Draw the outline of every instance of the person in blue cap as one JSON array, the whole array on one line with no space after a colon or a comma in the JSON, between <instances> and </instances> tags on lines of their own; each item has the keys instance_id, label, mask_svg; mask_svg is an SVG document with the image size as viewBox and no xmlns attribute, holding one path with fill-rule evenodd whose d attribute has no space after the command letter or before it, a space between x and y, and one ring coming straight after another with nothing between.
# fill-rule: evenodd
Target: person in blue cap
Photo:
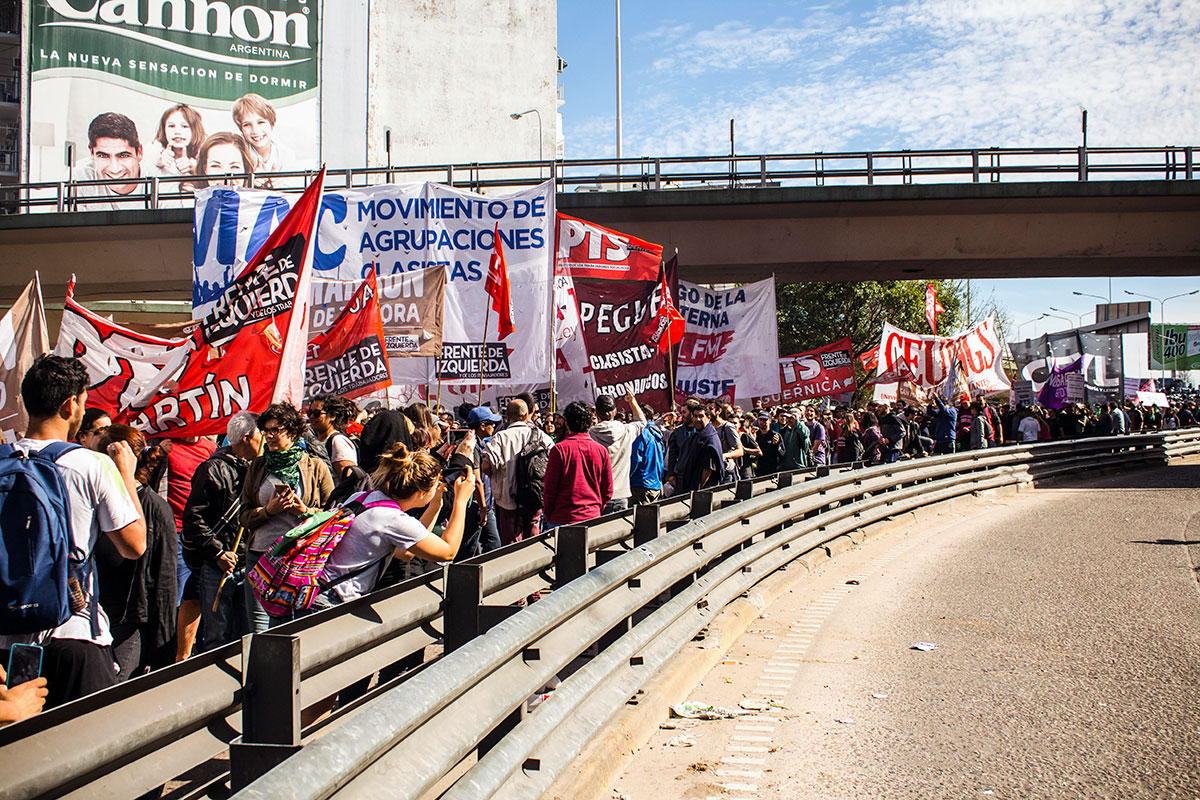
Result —
<instances>
[{"instance_id":1,"label":"person in blue cap","mask_svg":"<svg viewBox=\"0 0 1200 800\"><path fill-rule=\"evenodd\" d=\"M459 551L459 560L496 549L501 545L493 502L490 477L481 469L481 455L483 446L489 441L502 418L485 404L471 409L467 415L467 426L476 433L477 446L474 451L476 487L467 511L466 529L462 545Z\"/></svg>"}]
</instances>

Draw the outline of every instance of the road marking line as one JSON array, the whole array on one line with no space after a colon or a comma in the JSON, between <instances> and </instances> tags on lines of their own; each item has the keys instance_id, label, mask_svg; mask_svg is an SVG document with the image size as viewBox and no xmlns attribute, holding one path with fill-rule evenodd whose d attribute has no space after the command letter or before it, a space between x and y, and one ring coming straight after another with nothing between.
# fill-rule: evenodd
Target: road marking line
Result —
<instances>
[{"instance_id":1,"label":"road marking line","mask_svg":"<svg viewBox=\"0 0 1200 800\"><path fill-rule=\"evenodd\" d=\"M747 731L772 732L775 730L775 726L767 725L748 725L740 724L735 726L735 731Z\"/></svg>"},{"instance_id":2,"label":"road marking line","mask_svg":"<svg viewBox=\"0 0 1200 800\"><path fill-rule=\"evenodd\" d=\"M757 792L758 788L756 784L738 783L727 783L723 784L717 784L728 791L740 791Z\"/></svg>"},{"instance_id":3,"label":"road marking line","mask_svg":"<svg viewBox=\"0 0 1200 800\"><path fill-rule=\"evenodd\" d=\"M764 673L785 674L793 674L797 672L797 667L773 667L769 666L764 668Z\"/></svg>"},{"instance_id":4,"label":"road marking line","mask_svg":"<svg viewBox=\"0 0 1200 800\"><path fill-rule=\"evenodd\" d=\"M741 734L735 734L731 736L731 741L744 742L751 742L768 743L772 741L772 737L768 736Z\"/></svg>"},{"instance_id":5,"label":"road marking line","mask_svg":"<svg viewBox=\"0 0 1200 800\"><path fill-rule=\"evenodd\" d=\"M723 769L719 768L714 773L719 777L759 778L764 774L763 770L751 770L729 769Z\"/></svg>"},{"instance_id":6,"label":"road marking line","mask_svg":"<svg viewBox=\"0 0 1200 800\"><path fill-rule=\"evenodd\" d=\"M743 745L730 743L726 745L726 749L732 752L759 753L767 753L770 748L754 745Z\"/></svg>"},{"instance_id":7,"label":"road marking line","mask_svg":"<svg viewBox=\"0 0 1200 800\"><path fill-rule=\"evenodd\" d=\"M769 666L799 667L801 664L797 661L773 660L767 662Z\"/></svg>"},{"instance_id":8,"label":"road marking line","mask_svg":"<svg viewBox=\"0 0 1200 800\"><path fill-rule=\"evenodd\" d=\"M759 766L765 765L765 759L761 758L744 756L726 756L719 759L723 763L736 764L740 765Z\"/></svg>"},{"instance_id":9,"label":"road marking line","mask_svg":"<svg viewBox=\"0 0 1200 800\"><path fill-rule=\"evenodd\" d=\"M793 682L795 676L777 676L763 675L758 680L759 683L777 683L789 684Z\"/></svg>"}]
</instances>

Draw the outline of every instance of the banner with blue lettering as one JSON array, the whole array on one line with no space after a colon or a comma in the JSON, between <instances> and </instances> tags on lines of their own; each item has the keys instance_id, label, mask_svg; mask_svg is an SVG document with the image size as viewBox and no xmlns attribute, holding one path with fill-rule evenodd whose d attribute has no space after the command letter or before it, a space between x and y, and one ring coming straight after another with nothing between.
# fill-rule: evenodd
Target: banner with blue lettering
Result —
<instances>
[{"instance_id":1,"label":"banner with blue lettering","mask_svg":"<svg viewBox=\"0 0 1200 800\"><path fill-rule=\"evenodd\" d=\"M675 388L684 395L716 399L736 388L736 397L742 399L779 394L780 376L777 337L776 301L774 277L734 288L717 290L679 280L677 307L686 322L685 333L680 344Z\"/></svg>"},{"instance_id":2,"label":"banner with blue lettering","mask_svg":"<svg viewBox=\"0 0 1200 800\"><path fill-rule=\"evenodd\" d=\"M322 201L314 260L314 278L360 280L371 270L381 277L439 267L446 271L441 355L437 357L414 357L392 362L394 384L448 383L466 385L482 380L495 385L538 384L548 381L554 365L551 336L554 252L555 195L553 182L506 196L487 196L434 183L401 184L326 191ZM193 316L203 316L290 208L295 196L268 191L214 187L196 194L193 265ZM516 331L502 342L497 341L493 314L484 353L484 328L488 296L483 288L498 223L514 299Z\"/></svg>"}]
</instances>

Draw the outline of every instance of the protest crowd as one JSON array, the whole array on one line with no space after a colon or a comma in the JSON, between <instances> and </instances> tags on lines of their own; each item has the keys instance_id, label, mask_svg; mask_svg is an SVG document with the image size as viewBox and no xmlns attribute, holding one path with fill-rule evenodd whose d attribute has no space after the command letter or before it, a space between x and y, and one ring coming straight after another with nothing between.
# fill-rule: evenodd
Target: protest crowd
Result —
<instances>
[{"instance_id":1,"label":"protest crowd","mask_svg":"<svg viewBox=\"0 0 1200 800\"><path fill-rule=\"evenodd\" d=\"M675 408L659 410L640 406L630 388L621 398L601 394L593 405L575 401L560 410L541 408L530 393L510 400L502 412L468 403L452 408L416 402L402 409L364 408L345 396L317 395L302 410L281 402L260 413L233 414L223 436L153 439L86 404L86 372L77 360L48 355L34 363L21 386L31 423L17 446L33 453L70 441L78 446L58 455L77 552L91 554L78 576L86 585L67 622L34 635L0 636L5 664L13 644L36 641L43 647L42 677L0 691L0 720L10 722L291 619L353 599L412 574L411 561L440 562L470 558L565 524L576 524L668 496L780 472L838 463L862 467L1012 443L1166 430L1197 424L1195 402L1175 404L1164 410L1132 401L1048 410L962 398L956 406L937 396L926 406L869 402L860 408L825 401L763 409L692 398ZM353 506L356 514L320 569L319 593L303 613L264 595L255 572L276 541L323 509Z\"/></svg>"}]
</instances>

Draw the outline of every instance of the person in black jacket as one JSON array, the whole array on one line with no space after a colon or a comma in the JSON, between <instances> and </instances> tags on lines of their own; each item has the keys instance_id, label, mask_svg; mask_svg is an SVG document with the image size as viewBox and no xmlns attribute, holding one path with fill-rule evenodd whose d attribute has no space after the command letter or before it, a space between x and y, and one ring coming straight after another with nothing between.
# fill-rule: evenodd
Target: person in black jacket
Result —
<instances>
[{"instance_id":1,"label":"person in black jacket","mask_svg":"<svg viewBox=\"0 0 1200 800\"><path fill-rule=\"evenodd\" d=\"M210 650L239 637L247 628L241 601L247 541L245 533L238 542L241 489L249 463L260 453L262 441L255 415L249 412L239 412L232 416L227 427L229 446L220 448L196 469L184 511L180 536L184 560L191 569L199 572L204 641L197 644L196 652Z\"/></svg>"}]
</instances>

